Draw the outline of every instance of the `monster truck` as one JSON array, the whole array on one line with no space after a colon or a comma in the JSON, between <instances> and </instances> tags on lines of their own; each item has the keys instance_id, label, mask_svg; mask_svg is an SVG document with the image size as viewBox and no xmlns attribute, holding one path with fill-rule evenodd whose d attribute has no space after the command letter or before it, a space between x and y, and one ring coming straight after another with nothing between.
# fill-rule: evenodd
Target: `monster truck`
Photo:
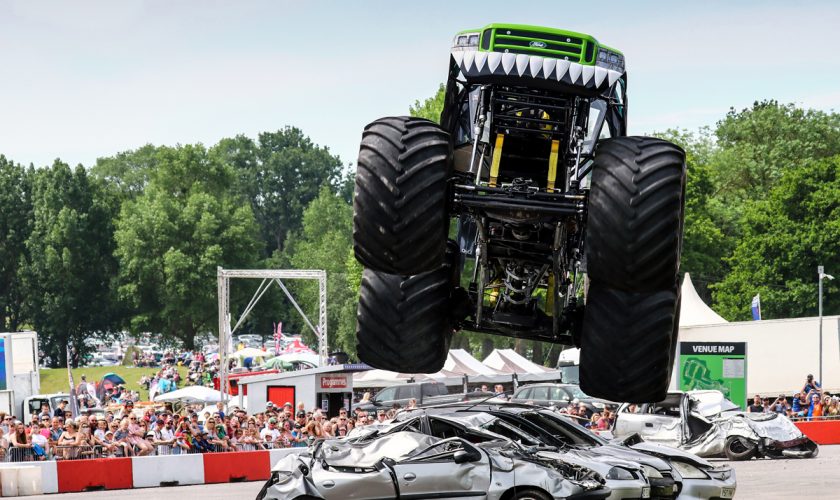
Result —
<instances>
[{"instance_id":1,"label":"monster truck","mask_svg":"<svg viewBox=\"0 0 840 500\"><path fill-rule=\"evenodd\" d=\"M394 371L431 373L442 369L453 334L461 329L581 347L580 386L589 395L615 401L657 401L665 396L674 360L680 305L678 276L684 215L685 155L679 147L657 138L627 136L627 77L623 54L582 33L533 26L493 24L457 34L450 54L448 78L440 124L414 117L385 117L369 124L362 135L354 192L354 249L357 260L364 266L357 317L357 348L360 359L375 367Z\"/></svg>"}]
</instances>

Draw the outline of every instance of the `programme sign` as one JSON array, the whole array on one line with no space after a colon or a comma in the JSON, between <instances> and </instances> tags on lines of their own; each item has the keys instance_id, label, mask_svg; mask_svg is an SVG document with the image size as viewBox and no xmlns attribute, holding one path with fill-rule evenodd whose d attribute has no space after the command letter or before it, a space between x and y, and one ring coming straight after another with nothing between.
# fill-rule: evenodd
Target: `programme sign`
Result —
<instances>
[{"instance_id":1,"label":"programme sign","mask_svg":"<svg viewBox=\"0 0 840 500\"><path fill-rule=\"evenodd\" d=\"M746 342L680 342L679 354L680 358L680 375L679 386L680 390L719 390L729 399L746 409Z\"/></svg>"}]
</instances>

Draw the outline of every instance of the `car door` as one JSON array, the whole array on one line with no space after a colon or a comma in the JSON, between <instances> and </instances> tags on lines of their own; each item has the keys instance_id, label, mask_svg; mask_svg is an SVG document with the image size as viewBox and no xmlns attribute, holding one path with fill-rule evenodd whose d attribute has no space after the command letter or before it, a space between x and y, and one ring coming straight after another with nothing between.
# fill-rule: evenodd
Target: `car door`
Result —
<instances>
[{"instance_id":1,"label":"car door","mask_svg":"<svg viewBox=\"0 0 840 500\"><path fill-rule=\"evenodd\" d=\"M313 479L317 488L326 500L346 500L380 498L395 498L396 494L393 478L387 469L377 470L367 470L363 472L350 471L345 468L332 468L325 470L319 467Z\"/></svg>"},{"instance_id":2,"label":"car door","mask_svg":"<svg viewBox=\"0 0 840 500\"><path fill-rule=\"evenodd\" d=\"M464 440L455 438L442 441L410 458L392 466L399 485L399 496L413 498L458 499L466 498L485 499L490 483L490 467L487 455ZM460 463L456 463L456 454L459 450L472 456L471 460Z\"/></svg>"},{"instance_id":3,"label":"car door","mask_svg":"<svg viewBox=\"0 0 840 500\"><path fill-rule=\"evenodd\" d=\"M550 404L549 397L549 386L542 385L533 387L530 397L530 401L537 405L545 406Z\"/></svg>"},{"instance_id":4,"label":"car door","mask_svg":"<svg viewBox=\"0 0 840 500\"><path fill-rule=\"evenodd\" d=\"M682 433L681 428L681 420L679 416L679 407L664 406L661 404L646 404L642 406L642 413L635 415L638 419L639 427L638 433L642 436L644 440L674 447L680 446Z\"/></svg>"}]
</instances>

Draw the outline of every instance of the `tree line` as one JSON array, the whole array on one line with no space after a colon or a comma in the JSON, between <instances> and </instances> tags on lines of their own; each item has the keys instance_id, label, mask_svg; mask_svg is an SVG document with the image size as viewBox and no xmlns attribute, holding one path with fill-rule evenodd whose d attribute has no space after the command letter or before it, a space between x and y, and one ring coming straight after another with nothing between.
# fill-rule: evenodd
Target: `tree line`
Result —
<instances>
[{"instance_id":1,"label":"tree line","mask_svg":"<svg viewBox=\"0 0 840 500\"><path fill-rule=\"evenodd\" d=\"M72 167L58 159L51 166L25 166L0 155L0 307L4 331L32 328L40 333L42 350L55 364L64 362L64 347L71 344L84 351L86 338L108 339L120 332L148 332L165 343L192 348L200 338L217 335L216 268L314 268L327 270L330 348L355 353L355 314L361 270L352 253L352 171L326 147L314 144L300 129L288 127L256 137L236 136L211 145L147 146L98 159L94 165ZM713 127L696 131L672 130L659 134L686 149L688 166L685 231L682 270L690 273L701 294L726 320L749 320L751 298L760 292L764 319L816 315L816 265L840 273L840 178L840 115L763 100L744 110L732 110ZM303 334L310 343L315 339L277 287L270 290L238 333L271 334L275 322L282 321L284 330ZM554 363L560 350L550 345L466 332L454 338L453 345L485 357L494 347L514 347L538 362ZM288 285L311 319L317 317L317 284L297 281ZM258 283L235 280L231 286L233 316L242 311ZM442 90L410 107L410 114L436 119L443 103ZM840 300L832 299L840 287L826 281L825 314L840 314Z\"/></svg>"}]
</instances>

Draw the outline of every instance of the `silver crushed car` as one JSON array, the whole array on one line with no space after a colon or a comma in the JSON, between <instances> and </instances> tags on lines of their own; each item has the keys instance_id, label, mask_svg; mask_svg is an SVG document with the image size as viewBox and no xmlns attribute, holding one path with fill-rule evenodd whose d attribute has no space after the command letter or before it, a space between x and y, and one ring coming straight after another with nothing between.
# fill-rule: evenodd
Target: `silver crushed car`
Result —
<instances>
[{"instance_id":1,"label":"silver crushed car","mask_svg":"<svg viewBox=\"0 0 840 500\"><path fill-rule=\"evenodd\" d=\"M681 449L702 457L714 457L725 456L731 460L745 460L755 457L779 458L783 457L808 458L818 456L818 446L798 429L786 416L775 413L747 413L740 411L738 405L726 399L720 391L707 390L703 391L672 392L661 402L638 405L624 404L619 407L612 433L619 439L628 438L637 434L645 441Z\"/></svg>"},{"instance_id":2,"label":"silver crushed car","mask_svg":"<svg viewBox=\"0 0 840 500\"><path fill-rule=\"evenodd\" d=\"M318 442L301 455L290 455L280 460L272 469L271 476L257 496L257 500L327 500L425 498L447 499L467 497L490 500L549 500L553 498L584 499L604 499L611 493L601 477L594 471L545 456L544 451L525 448L508 440L501 439L474 444L457 437L445 439L410 431L397 431L382 435L376 433L364 439L330 439Z\"/></svg>"},{"instance_id":3,"label":"silver crushed car","mask_svg":"<svg viewBox=\"0 0 840 500\"><path fill-rule=\"evenodd\" d=\"M640 466L649 486L649 498L697 500L732 498L737 490L735 471L727 464L714 465L703 459L682 450L642 443L614 441L609 442L587 430L563 414L534 406L508 403L482 405L462 403L402 413L396 418L425 432L441 436L464 435L448 424L458 419L479 425L483 429L490 430L516 441L530 444L537 443L557 449L563 460L572 461L571 457L588 461L588 466L604 475L612 491L611 498L640 498L636 485L620 472L620 468L633 472ZM603 472L605 464L612 464L615 470ZM648 491L643 488L641 498L647 497ZM488 420L485 415L492 415L497 420ZM634 465L618 465L622 461Z\"/></svg>"}]
</instances>

